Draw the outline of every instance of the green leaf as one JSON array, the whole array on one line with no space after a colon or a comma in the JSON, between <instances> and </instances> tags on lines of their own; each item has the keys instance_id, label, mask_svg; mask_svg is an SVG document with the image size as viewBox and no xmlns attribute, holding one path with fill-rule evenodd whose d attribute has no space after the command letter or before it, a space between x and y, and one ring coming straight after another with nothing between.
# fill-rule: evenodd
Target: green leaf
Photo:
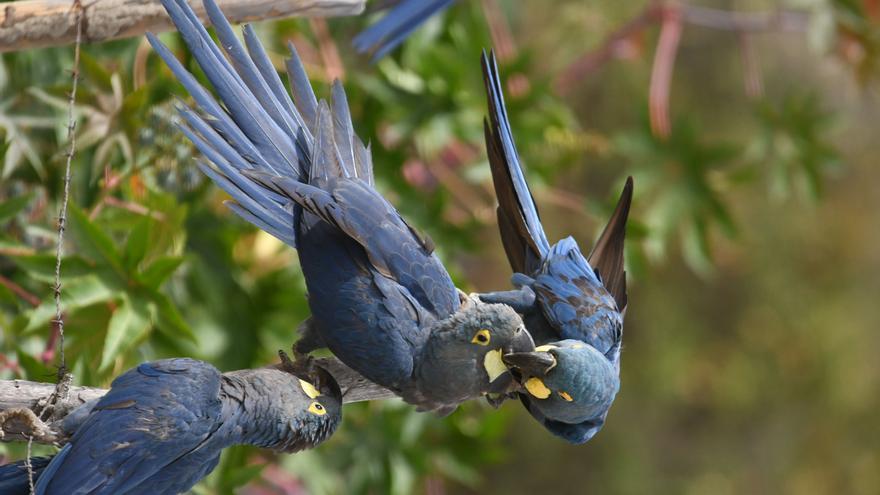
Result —
<instances>
[{"instance_id":1,"label":"green leaf","mask_svg":"<svg viewBox=\"0 0 880 495\"><path fill-rule=\"evenodd\" d=\"M152 325L151 318L151 312L148 304L137 299L130 299L126 294L114 312L110 320L103 348L99 371L106 371L113 363L117 356L126 352L133 347L147 335Z\"/></svg>"},{"instance_id":2,"label":"green leaf","mask_svg":"<svg viewBox=\"0 0 880 495\"><path fill-rule=\"evenodd\" d=\"M29 204L33 196L32 192L24 195L19 196L8 199L0 203L0 222L4 222L10 219L16 215Z\"/></svg>"},{"instance_id":3,"label":"green leaf","mask_svg":"<svg viewBox=\"0 0 880 495\"><path fill-rule=\"evenodd\" d=\"M55 373L53 369L19 347L16 353L19 364L25 372L25 378L36 381L50 381L55 377Z\"/></svg>"},{"instance_id":4,"label":"green leaf","mask_svg":"<svg viewBox=\"0 0 880 495\"><path fill-rule=\"evenodd\" d=\"M73 280L63 284L62 297L62 304L65 311L69 312L89 305L109 301L118 295L118 288L106 283L105 279L95 275L91 275ZM23 331L27 333L45 327L55 315L54 300L50 297L31 312L28 323Z\"/></svg>"},{"instance_id":5,"label":"green leaf","mask_svg":"<svg viewBox=\"0 0 880 495\"><path fill-rule=\"evenodd\" d=\"M81 70L90 84L99 87L102 91L112 92L113 90L111 79L111 73L105 68L105 64L90 55L85 50L80 53Z\"/></svg>"},{"instance_id":6,"label":"green leaf","mask_svg":"<svg viewBox=\"0 0 880 495\"><path fill-rule=\"evenodd\" d=\"M147 218L143 218L136 223L128 237L123 254L123 258L124 266L130 274L135 271L138 265L146 255L151 226L151 221Z\"/></svg>"},{"instance_id":7,"label":"green leaf","mask_svg":"<svg viewBox=\"0 0 880 495\"><path fill-rule=\"evenodd\" d=\"M147 102L149 94L147 87L142 87L124 96L120 113L126 130L131 135L135 135L139 128L139 123L141 122L140 115L147 106Z\"/></svg>"},{"instance_id":8,"label":"green leaf","mask_svg":"<svg viewBox=\"0 0 880 495\"><path fill-rule=\"evenodd\" d=\"M162 332L172 338L184 338L196 343L195 336L191 329L177 309L168 297L157 291L151 291L148 297L156 307L157 313L157 328Z\"/></svg>"},{"instance_id":9,"label":"green leaf","mask_svg":"<svg viewBox=\"0 0 880 495\"><path fill-rule=\"evenodd\" d=\"M112 239L93 223L84 212L74 205L71 205L68 218L70 230L74 237L80 252L85 256L99 263L108 265L114 269L120 276L124 275L121 259Z\"/></svg>"},{"instance_id":10,"label":"green leaf","mask_svg":"<svg viewBox=\"0 0 880 495\"><path fill-rule=\"evenodd\" d=\"M161 257L152 263L138 275L138 280L150 289L157 290L166 279L172 275L177 268L183 261L184 257Z\"/></svg>"},{"instance_id":11,"label":"green leaf","mask_svg":"<svg viewBox=\"0 0 880 495\"><path fill-rule=\"evenodd\" d=\"M10 257L11 261L17 265L29 275L34 278L49 283L54 283L56 259L54 255L44 254L17 256ZM71 255L62 258L62 274L64 280L84 276L93 273L95 268L94 263L91 263L76 255Z\"/></svg>"}]
</instances>

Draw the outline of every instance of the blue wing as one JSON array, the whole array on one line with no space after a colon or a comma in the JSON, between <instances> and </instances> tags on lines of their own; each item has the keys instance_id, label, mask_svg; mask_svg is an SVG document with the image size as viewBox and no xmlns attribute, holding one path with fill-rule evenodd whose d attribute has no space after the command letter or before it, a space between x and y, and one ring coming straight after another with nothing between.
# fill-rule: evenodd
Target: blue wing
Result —
<instances>
[{"instance_id":1,"label":"blue wing","mask_svg":"<svg viewBox=\"0 0 880 495\"><path fill-rule=\"evenodd\" d=\"M219 394L221 376L218 370L206 363L188 359L170 359L141 365L118 377L71 439L70 443L55 457L40 477L36 491L38 495L49 493L125 493L133 489L150 491L145 481L170 468L183 457L200 447L218 426L221 409ZM196 481L205 474L195 466ZM180 479L184 486L188 480Z\"/></svg>"},{"instance_id":2,"label":"blue wing","mask_svg":"<svg viewBox=\"0 0 880 495\"><path fill-rule=\"evenodd\" d=\"M414 350L420 347L426 335L425 328L434 320L404 288L373 269L362 247L339 230L320 220L307 229L301 230L302 242L299 251L302 269L307 282L312 316L311 322L323 342L340 360L372 381L395 390L412 375Z\"/></svg>"},{"instance_id":3,"label":"blue wing","mask_svg":"<svg viewBox=\"0 0 880 495\"><path fill-rule=\"evenodd\" d=\"M162 0L165 7L220 97L222 106L208 94L155 37L150 36L150 42L197 101L198 111L184 108L182 114L188 124L183 129L213 166L203 163L202 170L234 197L233 209L243 217L291 245L296 246L294 226L295 208L291 208L291 194L302 201L320 201L323 207L340 210L331 215L312 211L340 228L363 246L377 270L402 284L429 310L445 317L457 309L459 298L448 274L434 254L431 242L414 231L399 214L373 187L372 165L369 151L354 133L346 97L341 84L334 82L331 105L318 104L295 50L288 65L297 105L289 100L252 30L245 28L246 51L237 40L228 23L212 0L205 0L206 10L232 63L226 60L186 3L181 0ZM271 184L265 184L267 176L285 186L280 192Z\"/></svg>"},{"instance_id":4,"label":"blue wing","mask_svg":"<svg viewBox=\"0 0 880 495\"><path fill-rule=\"evenodd\" d=\"M380 20L356 36L352 42L359 53L371 53L373 62L383 57L399 45L416 29L430 17L452 5L455 0L402 0L395 6Z\"/></svg>"},{"instance_id":5,"label":"blue wing","mask_svg":"<svg viewBox=\"0 0 880 495\"><path fill-rule=\"evenodd\" d=\"M622 334L622 318L613 299L604 288L594 271L582 254L573 238L567 237L553 246L532 287L536 294L539 306L544 316L555 330L561 339L572 339L584 341L606 355L619 347Z\"/></svg>"},{"instance_id":6,"label":"blue wing","mask_svg":"<svg viewBox=\"0 0 880 495\"><path fill-rule=\"evenodd\" d=\"M498 201L497 216L503 244L513 271L520 273L531 274L538 270L550 247L542 226L536 206L523 173L508 120L499 76L494 53L484 53L481 60L489 108L489 119L484 122L486 146L495 190Z\"/></svg>"},{"instance_id":7,"label":"blue wing","mask_svg":"<svg viewBox=\"0 0 880 495\"><path fill-rule=\"evenodd\" d=\"M296 224L301 265L305 275L313 317L323 341L346 364L377 383L394 388L411 376L414 351L424 342L427 328L433 320L451 315L458 309L458 294L447 272L433 252L433 245L414 231L396 210L369 184L349 174L340 164L333 143L327 104L319 106L318 129L309 184L286 178L258 174L254 178L294 201L305 212Z\"/></svg>"},{"instance_id":8,"label":"blue wing","mask_svg":"<svg viewBox=\"0 0 880 495\"><path fill-rule=\"evenodd\" d=\"M0 466L0 494L7 495L30 495L30 481L24 459L23 460ZM38 480L42 473L52 460L52 457L33 457L30 459L32 476L35 483Z\"/></svg>"},{"instance_id":9,"label":"blue wing","mask_svg":"<svg viewBox=\"0 0 880 495\"><path fill-rule=\"evenodd\" d=\"M372 164L369 151L355 134L342 84L334 82L331 103L317 101L295 50L287 64L295 102L290 101L253 32L245 27L245 47L241 46L213 0L204 1L228 61L183 0L162 0L172 19L220 98L217 102L153 35L149 41L196 100L197 109L181 109L186 125L183 130L209 161L200 165L203 171L236 200L229 206L240 216L299 250L315 322L328 346L342 358L344 343L354 350L386 348L394 359L380 375L387 380L400 378L412 366L411 346L421 339L426 320L451 315L459 307L458 293L446 271L433 252L433 244L410 227L399 214L373 187ZM345 361L354 368L359 361ZM370 377L366 368L357 370Z\"/></svg>"}]
</instances>

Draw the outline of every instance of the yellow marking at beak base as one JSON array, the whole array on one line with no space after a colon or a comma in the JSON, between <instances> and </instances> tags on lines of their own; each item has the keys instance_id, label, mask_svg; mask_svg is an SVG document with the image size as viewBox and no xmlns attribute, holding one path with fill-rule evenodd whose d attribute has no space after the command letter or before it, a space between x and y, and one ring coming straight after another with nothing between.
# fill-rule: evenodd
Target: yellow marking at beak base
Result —
<instances>
[{"instance_id":1,"label":"yellow marking at beak base","mask_svg":"<svg viewBox=\"0 0 880 495\"><path fill-rule=\"evenodd\" d=\"M571 395L564 391L559 391L558 394L565 400L572 403L573 399L571 396Z\"/></svg>"},{"instance_id":2,"label":"yellow marking at beak base","mask_svg":"<svg viewBox=\"0 0 880 495\"><path fill-rule=\"evenodd\" d=\"M308 397L313 399L321 395L319 391L310 383L300 379L299 382L301 387L304 392Z\"/></svg>"},{"instance_id":3,"label":"yellow marking at beak base","mask_svg":"<svg viewBox=\"0 0 880 495\"><path fill-rule=\"evenodd\" d=\"M484 358L484 367L488 375L490 382L493 382L497 378L509 370L502 360L502 353L501 349L497 349L487 352Z\"/></svg>"},{"instance_id":4,"label":"yellow marking at beak base","mask_svg":"<svg viewBox=\"0 0 880 495\"><path fill-rule=\"evenodd\" d=\"M545 399L549 397L551 393L550 389L546 387L546 386L541 379L534 377L532 377L523 384L530 394L537 398L541 399Z\"/></svg>"},{"instance_id":5,"label":"yellow marking at beak base","mask_svg":"<svg viewBox=\"0 0 880 495\"><path fill-rule=\"evenodd\" d=\"M555 349L559 347L552 345L547 344L549 345L544 345L536 347L535 346L535 351L540 352L548 352L552 349Z\"/></svg>"}]
</instances>

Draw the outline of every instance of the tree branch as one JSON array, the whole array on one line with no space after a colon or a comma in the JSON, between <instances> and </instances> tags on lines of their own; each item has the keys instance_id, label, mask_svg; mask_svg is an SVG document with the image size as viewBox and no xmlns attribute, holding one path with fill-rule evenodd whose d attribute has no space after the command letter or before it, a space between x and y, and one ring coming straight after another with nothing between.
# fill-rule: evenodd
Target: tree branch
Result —
<instances>
[{"instance_id":1,"label":"tree branch","mask_svg":"<svg viewBox=\"0 0 880 495\"><path fill-rule=\"evenodd\" d=\"M55 385L50 383L42 383L23 380L0 380L0 441L28 441L31 437L34 443L63 445L71 432L65 432L62 427L63 419L75 411L79 415L87 410L76 410L81 407L90 408L94 403L87 403L104 395L108 390L94 387L71 386L65 402L55 405L52 420L45 422L40 419L35 412L41 410L55 390ZM316 362L328 370L338 382L343 392L343 403L350 403L391 398L395 397L394 393L369 381L334 358L316 358Z\"/></svg>"},{"instance_id":2,"label":"tree branch","mask_svg":"<svg viewBox=\"0 0 880 495\"><path fill-rule=\"evenodd\" d=\"M16 51L33 48L72 44L76 37L76 11L71 0L25 0L0 4L0 52ZM172 30L172 25L159 0L83 0L81 13L83 26L82 38L84 42L95 42L141 35L147 31L158 32ZM356 15L363 11L365 0L219 0L218 4L230 21L234 23L284 17L320 17ZM190 0L197 14L203 20L207 18L201 2Z\"/></svg>"}]
</instances>

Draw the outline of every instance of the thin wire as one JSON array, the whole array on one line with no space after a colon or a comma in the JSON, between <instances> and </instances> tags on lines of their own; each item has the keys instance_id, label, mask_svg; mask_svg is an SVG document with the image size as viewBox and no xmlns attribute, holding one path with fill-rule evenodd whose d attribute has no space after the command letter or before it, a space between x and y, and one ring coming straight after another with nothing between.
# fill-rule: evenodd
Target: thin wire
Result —
<instances>
[{"instance_id":1,"label":"thin wire","mask_svg":"<svg viewBox=\"0 0 880 495\"><path fill-rule=\"evenodd\" d=\"M31 462L31 452L33 436L28 436L27 450L25 464L27 471L29 487L29 491L30 495L35 495L35 489L32 463Z\"/></svg>"},{"instance_id":2,"label":"thin wire","mask_svg":"<svg viewBox=\"0 0 880 495\"><path fill-rule=\"evenodd\" d=\"M61 302L61 263L63 251L63 240L66 226L71 176L71 166L76 148L76 135L75 131L76 121L74 115L75 99L78 85L79 73L80 50L82 38L82 6L79 0L74 0L73 7L75 11L76 34L72 75L72 87L68 102L68 124L67 129L68 133L69 147L66 159L62 205L58 222L58 237L56 251L55 282L54 286L55 318L53 322L56 326L59 338L59 348L60 364L58 372L59 383L67 373L65 349L64 325Z\"/></svg>"}]
</instances>

